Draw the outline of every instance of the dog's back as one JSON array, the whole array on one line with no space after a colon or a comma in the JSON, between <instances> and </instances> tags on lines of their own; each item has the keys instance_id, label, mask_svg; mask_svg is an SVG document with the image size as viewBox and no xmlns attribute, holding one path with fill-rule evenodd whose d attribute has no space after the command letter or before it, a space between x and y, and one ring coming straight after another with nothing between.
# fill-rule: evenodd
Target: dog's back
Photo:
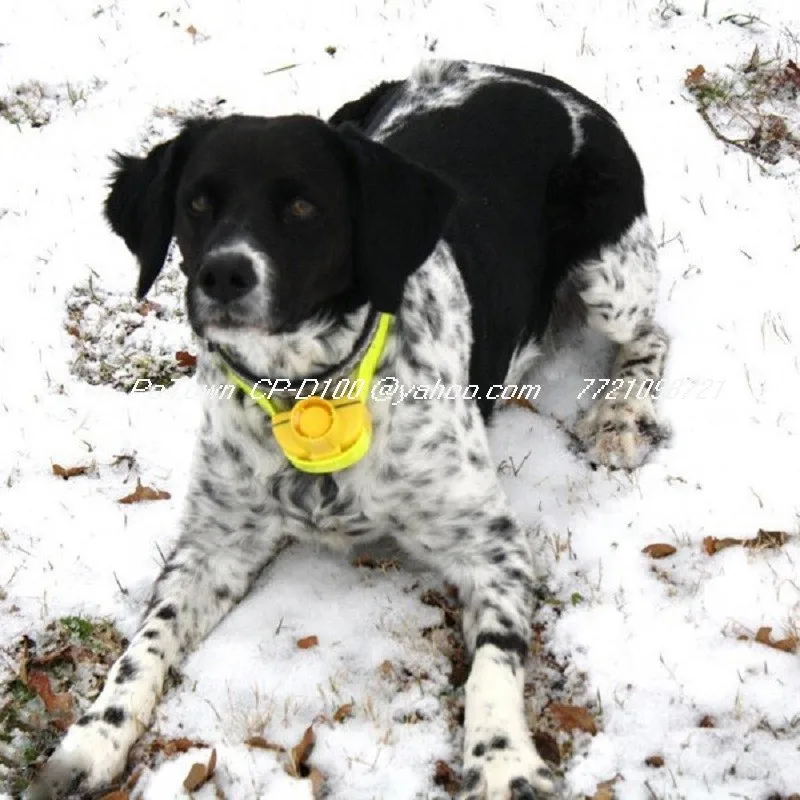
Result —
<instances>
[{"instance_id":1,"label":"dog's back","mask_svg":"<svg viewBox=\"0 0 800 800\"><path fill-rule=\"evenodd\" d=\"M473 338L470 382L483 387L504 382L516 352L529 340L541 337L548 325L557 293L572 267L598 257L603 246L617 242L636 219L646 213L641 170L637 158L611 115L595 102L561 81L539 73L461 62L424 63L407 81L384 82L357 100L338 109L330 119L331 124L351 123L396 152L438 174L457 189L458 200L443 237L449 243L471 299Z\"/></svg>"}]
</instances>

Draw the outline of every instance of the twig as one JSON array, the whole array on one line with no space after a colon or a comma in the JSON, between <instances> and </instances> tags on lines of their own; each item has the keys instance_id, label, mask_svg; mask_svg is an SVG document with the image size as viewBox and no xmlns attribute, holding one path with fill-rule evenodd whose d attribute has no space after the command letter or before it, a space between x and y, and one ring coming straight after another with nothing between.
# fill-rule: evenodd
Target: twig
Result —
<instances>
[{"instance_id":1,"label":"twig","mask_svg":"<svg viewBox=\"0 0 800 800\"><path fill-rule=\"evenodd\" d=\"M715 126L709 117L707 109L702 106L698 108L698 112L716 138L725 143L734 146L751 155L753 155L752 151L745 144L747 140L733 140L721 133Z\"/></svg>"}]
</instances>

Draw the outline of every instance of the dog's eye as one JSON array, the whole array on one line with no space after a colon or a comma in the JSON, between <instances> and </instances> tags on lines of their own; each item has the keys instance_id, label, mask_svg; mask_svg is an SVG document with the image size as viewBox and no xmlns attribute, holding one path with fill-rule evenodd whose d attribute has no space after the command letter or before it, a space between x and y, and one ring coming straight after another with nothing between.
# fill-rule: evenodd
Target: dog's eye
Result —
<instances>
[{"instance_id":1,"label":"dog's eye","mask_svg":"<svg viewBox=\"0 0 800 800\"><path fill-rule=\"evenodd\" d=\"M212 205L210 199L205 194L198 194L191 199L189 205L189 211L194 215L203 215L209 213L212 209Z\"/></svg>"},{"instance_id":2,"label":"dog's eye","mask_svg":"<svg viewBox=\"0 0 800 800\"><path fill-rule=\"evenodd\" d=\"M318 214L318 210L314 204L304 198L296 197L287 204L284 209L284 217L287 221L291 220L296 221L304 221L312 219Z\"/></svg>"}]
</instances>

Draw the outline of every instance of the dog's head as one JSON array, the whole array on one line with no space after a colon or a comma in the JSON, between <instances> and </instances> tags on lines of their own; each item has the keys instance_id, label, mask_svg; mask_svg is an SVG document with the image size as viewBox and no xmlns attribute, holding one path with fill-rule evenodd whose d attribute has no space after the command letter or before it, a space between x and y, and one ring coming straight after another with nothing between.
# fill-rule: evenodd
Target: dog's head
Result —
<instances>
[{"instance_id":1,"label":"dog's head","mask_svg":"<svg viewBox=\"0 0 800 800\"><path fill-rule=\"evenodd\" d=\"M369 304L377 311L397 312L406 280L434 249L454 200L454 191L435 175L349 128L335 129L311 116L265 118L235 116L219 120L194 120L185 124L179 136L154 148L145 158L118 156L105 211L114 232L121 236L140 264L138 295L144 298L162 268L170 242L175 236L183 258L182 269L187 276L187 305L193 330L201 337L235 345L238 334L269 337L299 331L310 321L334 318Z\"/></svg>"}]
</instances>

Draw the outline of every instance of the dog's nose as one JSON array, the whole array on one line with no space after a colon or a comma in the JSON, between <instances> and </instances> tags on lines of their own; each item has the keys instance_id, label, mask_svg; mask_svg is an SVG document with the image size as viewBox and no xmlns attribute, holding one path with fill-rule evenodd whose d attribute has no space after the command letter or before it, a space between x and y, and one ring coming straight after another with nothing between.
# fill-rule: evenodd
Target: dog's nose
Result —
<instances>
[{"instance_id":1,"label":"dog's nose","mask_svg":"<svg viewBox=\"0 0 800 800\"><path fill-rule=\"evenodd\" d=\"M226 254L208 257L203 263L197 277L199 287L207 296L223 304L229 303L244 296L256 285L257 277L252 265L247 257L237 254Z\"/></svg>"}]
</instances>

